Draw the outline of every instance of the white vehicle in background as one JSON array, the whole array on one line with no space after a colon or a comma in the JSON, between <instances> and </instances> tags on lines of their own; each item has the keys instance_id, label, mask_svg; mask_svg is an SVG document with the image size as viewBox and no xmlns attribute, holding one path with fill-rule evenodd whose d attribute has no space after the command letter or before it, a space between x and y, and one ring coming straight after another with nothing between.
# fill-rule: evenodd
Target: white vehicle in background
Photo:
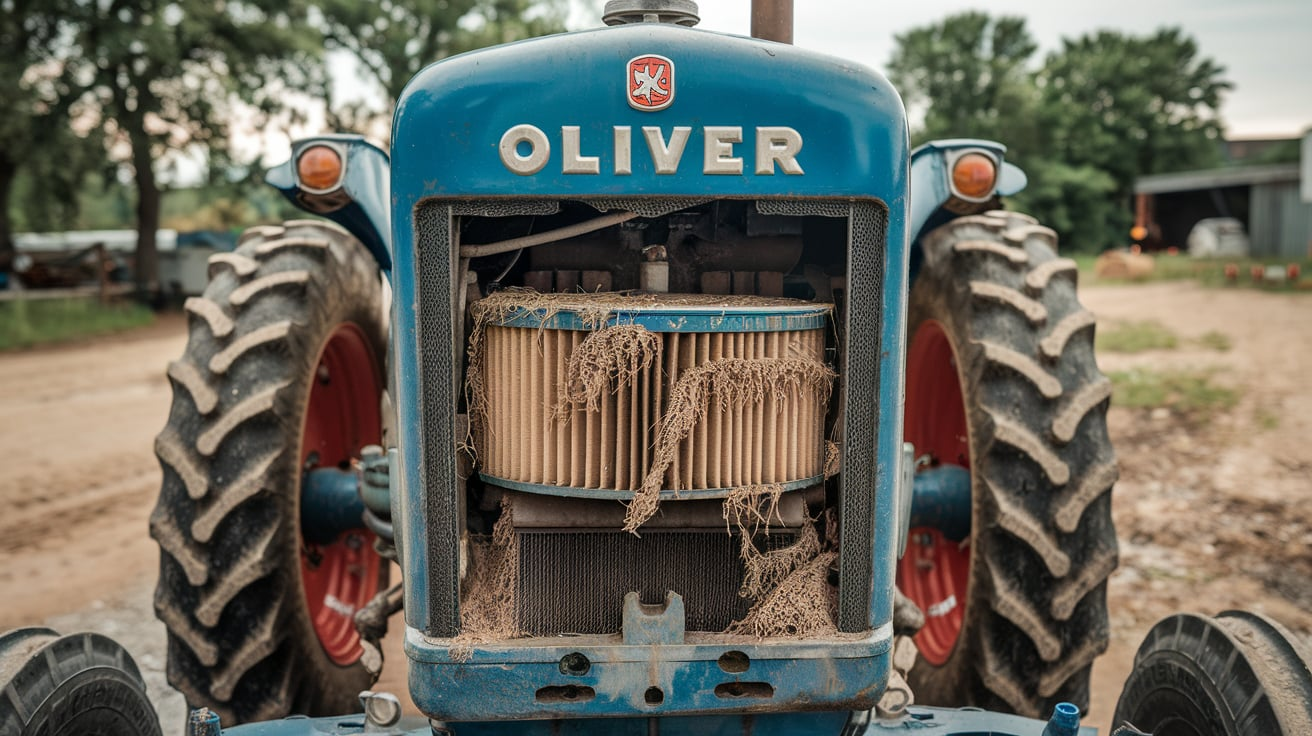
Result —
<instances>
[{"instance_id":1,"label":"white vehicle in background","mask_svg":"<svg viewBox=\"0 0 1312 736\"><path fill-rule=\"evenodd\" d=\"M1188 252L1194 258L1247 257L1250 252L1250 241L1242 222L1235 218L1227 217L1201 219L1192 229L1187 239Z\"/></svg>"}]
</instances>

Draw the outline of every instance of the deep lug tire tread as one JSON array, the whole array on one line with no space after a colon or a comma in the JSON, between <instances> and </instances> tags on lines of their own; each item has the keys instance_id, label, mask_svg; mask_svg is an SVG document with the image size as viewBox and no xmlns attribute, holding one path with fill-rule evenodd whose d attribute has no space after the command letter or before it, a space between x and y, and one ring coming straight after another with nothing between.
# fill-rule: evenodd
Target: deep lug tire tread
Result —
<instances>
[{"instance_id":1,"label":"deep lug tire tread","mask_svg":"<svg viewBox=\"0 0 1312 736\"><path fill-rule=\"evenodd\" d=\"M1312 653L1279 624L1270 619L1243 611L1226 611L1214 617L1188 613L1175 614L1159 621L1149 632L1136 653L1134 663L1117 704L1113 724L1128 722L1147 732L1195 733L1201 736L1294 736L1312 733Z\"/></svg>"},{"instance_id":2,"label":"deep lug tire tread","mask_svg":"<svg viewBox=\"0 0 1312 736\"><path fill-rule=\"evenodd\" d=\"M160 723L138 668L126 650L110 638L95 633L78 633L62 636L47 628L32 627L9 631L0 636L0 734L7 736L46 734L53 736L75 736L91 733L101 736L161 736Z\"/></svg>"},{"instance_id":3,"label":"deep lug tire tread","mask_svg":"<svg viewBox=\"0 0 1312 736\"><path fill-rule=\"evenodd\" d=\"M1087 709L1092 661L1108 646L1106 580L1116 566L1117 550L1109 494L1116 477L1114 456L1106 428L1107 382L1095 365L1092 317L1077 301L1074 262L1056 256L1054 231L1016 213L994 212L957 219L932 233L924 240L924 261L910 298L908 335L925 319L939 320L955 349L971 435L973 527L969 601L957 645L938 668L921 659L910 674L918 702L1007 710L1033 717L1047 717L1057 702L1068 701Z\"/></svg>"},{"instance_id":4,"label":"deep lug tire tread","mask_svg":"<svg viewBox=\"0 0 1312 736\"><path fill-rule=\"evenodd\" d=\"M385 345L381 279L367 249L342 229L317 221L294 221L281 226L256 226L241 236L237 251L210 259L211 281L204 294L185 303L191 317L186 354L168 368L174 394L169 421L155 442L165 479L149 528L161 547L160 579L155 599L156 614L168 628L168 677L192 705L211 707L226 725L299 713L318 715L345 713L357 707L356 696L373 682L363 665L338 666L323 652L308 615L300 581L299 492L301 426L321 347L338 323L358 324L380 358Z\"/></svg>"}]
</instances>

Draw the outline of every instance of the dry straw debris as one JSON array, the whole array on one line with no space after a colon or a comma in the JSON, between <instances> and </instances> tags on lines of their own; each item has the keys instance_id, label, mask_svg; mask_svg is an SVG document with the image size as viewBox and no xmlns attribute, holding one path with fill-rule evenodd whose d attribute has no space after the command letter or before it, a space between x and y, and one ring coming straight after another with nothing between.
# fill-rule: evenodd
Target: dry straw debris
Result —
<instances>
[{"instance_id":1,"label":"dry straw debris","mask_svg":"<svg viewBox=\"0 0 1312 736\"><path fill-rule=\"evenodd\" d=\"M814 360L757 358L722 360L687 369L680 376L669 396L669 404L662 418L653 450L653 462L627 509L624 530L633 533L656 513L666 473L676 456L680 443L690 435L697 424L704 420L712 401L718 401L721 408L726 409L750 403L763 403L766 394L772 394L778 405L782 405L789 392L813 392L822 406L827 402L836 374L826 366Z\"/></svg>"},{"instance_id":2,"label":"dry straw debris","mask_svg":"<svg viewBox=\"0 0 1312 736\"><path fill-rule=\"evenodd\" d=\"M571 407L583 404L589 412L601 410L601 397L607 390L616 391L634 382L638 375L649 367L661 348L660 336L639 324L606 326L590 333L570 355L567 367L567 381L562 385L555 410L558 419L568 418Z\"/></svg>"},{"instance_id":3,"label":"dry straw debris","mask_svg":"<svg viewBox=\"0 0 1312 736\"><path fill-rule=\"evenodd\" d=\"M744 618L732 624L727 633L759 637L805 637L837 633L835 619L836 599L828 578L828 567L836 558L836 553L823 551L815 524L808 520L802 527L796 542L784 548L762 552L755 541L759 536L767 535L773 519L782 522L778 507L783 491L778 484L747 486L733 490L725 500L723 510L725 522L738 534L744 575L739 595L755 602Z\"/></svg>"},{"instance_id":4,"label":"dry straw debris","mask_svg":"<svg viewBox=\"0 0 1312 736\"><path fill-rule=\"evenodd\" d=\"M503 500L500 517L494 526L492 535L470 538L470 569L463 584L460 603L461 633L453 640L449 655L455 662L468 661L476 644L513 638L519 633L515 623L515 592L518 584L519 550L515 539L512 507L508 500Z\"/></svg>"}]
</instances>

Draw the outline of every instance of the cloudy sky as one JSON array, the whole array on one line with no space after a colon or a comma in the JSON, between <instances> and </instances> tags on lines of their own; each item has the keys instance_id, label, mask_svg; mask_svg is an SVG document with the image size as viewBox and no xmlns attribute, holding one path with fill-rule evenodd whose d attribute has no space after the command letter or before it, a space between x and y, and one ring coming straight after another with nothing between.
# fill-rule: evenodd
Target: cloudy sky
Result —
<instances>
[{"instance_id":1,"label":"cloudy sky","mask_svg":"<svg viewBox=\"0 0 1312 736\"><path fill-rule=\"evenodd\" d=\"M1058 48L1063 37L1073 37L1100 28L1114 28L1128 33L1146 34L1163 25L1179 25L1199 42L1201 53L1218 60L1235 86L1221 109L1231 137L1294 137L1312 125L1312 0L1109 0L1069 2L1046 0L993 0L973 3L948 0L795 0L795 44L848 58L882 70L891 56L894 35L913 27L934 22L954 12L978 8L994 14L1023 15L1040 46L1040 55ZM750 0L700 0L701 28L747 35L750 27ZM593 26L578 12L571 25Z\"/></svg>"}]
</instances>

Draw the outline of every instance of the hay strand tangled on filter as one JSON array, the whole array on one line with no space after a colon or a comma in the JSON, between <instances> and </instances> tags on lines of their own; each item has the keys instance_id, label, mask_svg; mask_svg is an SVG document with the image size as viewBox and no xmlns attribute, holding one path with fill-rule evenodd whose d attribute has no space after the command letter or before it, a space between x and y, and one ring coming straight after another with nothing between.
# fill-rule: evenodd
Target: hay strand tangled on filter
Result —
<instances>
[{"instance_id":1,"label":"hay strand tangled on filter","mask_svg":"<svg viewBox=\"0 0 1312 736\"><path fill-rule=\"evenodd\" d=\"M687 369L681 375L669 395L667 408L662 417L653 450L652 464L627 509L624 530L633 533L656 513L666 472L677 455L680 443L690 435L697 424L704 420L713 399L725 410L751 402L761 404L768 393L775 398L777 406L782 406L790 392L813 392L821 405L828 401L836 373L818 361L799 359L756 358L720 360Z\"/></svg>"},{"instance_id":2,"label":"hay strand tangled on filter","mask_svg":"<svg viewBox=\"0 0 1312 736\"><path fill-rule=\"evenodd\" d=\"M567 367L566 380L560 387L560 393L555 411L558 418L567 417L571 407L583 404L589 412L601 411L601 396L608 390L615 391L634 382L638 375L649 367L661 348L660 335L636 324L605 326L589 334L570 355Z\"/></svg>"},{"instance_id":3,"label":"hay strand tangled on filter","mask_svg":"<svg viewBox=\"0 0 1312 736\"><path fill-rule=\"evenodd\" d=\"M488 423L487 378L485 374L485 348L487 329L510 321L518 315L536 313L528 322L542 324L561 312L575 315L585 331L601 330L620 313L633 310L695 308L787 307L806 306L831 311L832 305L806 303L792 299L739 295L662 294L619 292L575 293L543 293L520 287L512 287L494 293L473 303L470 309L472 324L468 336L465 396L470 418L468 444L476 461L479 453L487 449L486 427Z\"/></svg>"}]
</instances>

